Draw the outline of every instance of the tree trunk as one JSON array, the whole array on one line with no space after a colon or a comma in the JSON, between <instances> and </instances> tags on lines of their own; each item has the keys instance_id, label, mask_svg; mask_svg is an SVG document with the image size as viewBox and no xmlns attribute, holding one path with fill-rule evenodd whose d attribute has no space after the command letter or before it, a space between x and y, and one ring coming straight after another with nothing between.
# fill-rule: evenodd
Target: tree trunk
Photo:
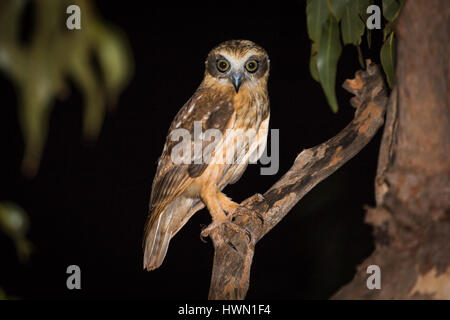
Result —
<instances>
[{"instance_id":1,"label":"tree trunk","mask_svg":"<svg viewBox=\"0 0 450 320\"><path fill-rule=\"evenodd\" d=\"M450 132L448 36L450 32L450 8L446 0L407 1L398 20L396 34L398 38L396 79L397 83L391 94L380 152L376 182L376 208L368 209L366 221L373 225L376 248L373 254L359 266L355 278L334 295L334 299L450 299ZM381 289L368 289L366 281L370 275L366 272L368 265L379 265L381 272Z\"/></svg>"}]
</instances>

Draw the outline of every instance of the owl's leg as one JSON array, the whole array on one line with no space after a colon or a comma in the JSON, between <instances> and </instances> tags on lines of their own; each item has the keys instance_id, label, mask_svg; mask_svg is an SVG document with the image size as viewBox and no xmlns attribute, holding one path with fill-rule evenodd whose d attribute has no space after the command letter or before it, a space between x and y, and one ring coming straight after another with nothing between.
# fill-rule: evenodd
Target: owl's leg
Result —
<instances>
[{"instance_id":1,"label":"owl's leg","mask_svg":"<svg viewBox=\"0 0 450 320\"><path fill-rule=\"evenodd\" d=\"M237 232L241 232L246 234L251 241L251 236L249 232L242 228L231 222L231 217L230 213L239 205L231 200L218 190L217 186L207 186L201 189L200 195L203 201L207 207L212 217L213 221L210 225L203 229L200 236L204 237L208 236L212 230L218 227L223 223L227 223L229 227L230 227ZM229 213L228 217L223 210L225 210Z\"/></svg>"},{"instance_id":2,"label":"owl's leg","mask_svg":"<svg viewBox=\"0 0 450 320\"><path fill-rule=\"evenodd\" d=\"M215 185L207 185L201 189L200 195L202 200L208 209L211 215L214 222L223 222L227 220L227 216L223 210L219 202L218 195L219 191Z\"/></svg>"},{"instance_id":3,"label":"owl's leg","mask_svg":"<svg viewBox=\"0 0 450 320\"><path fill-rule=\"evenodd\" d=\"M239 205L239 204L233 201L223 193L219 191L218 194L218 198L220 205L222 208L222 209L226 211L229 216L233 210L234 211Z\"/></svg>"},{"instance_id":4,"label":"owl's leg","mask_svg":"<svg viewBox=\"0 0 450 320\"><path fill-rule=\"evenodd\" d=\"M233 201L223 193L219 191L218 195L219 201L221 206L226 212L229 215L238 207L241 205ZM263 218L260 214L250 210L248 214L255 215L262 222L260 223L265 223ZM258 195L263 198L263 196L259 194Z\"/></svg>"}]
</instances>

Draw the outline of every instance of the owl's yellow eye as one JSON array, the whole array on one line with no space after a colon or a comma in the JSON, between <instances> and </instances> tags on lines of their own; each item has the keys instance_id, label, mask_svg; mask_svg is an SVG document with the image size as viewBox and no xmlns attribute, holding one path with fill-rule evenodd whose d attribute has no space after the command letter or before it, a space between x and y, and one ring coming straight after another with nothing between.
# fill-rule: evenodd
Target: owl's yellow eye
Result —
<instances>
[{"instance_id":1,"label":"owl's yellow eye","mask_svg":"<svg viewBox=\"0 0 450 320\"><path fill-rule=\"evenodd\" d=\"M221 72L226 72L230 67L230 65L227 60L223 59L219 59L217 62L217 69Z\"/></svg>"},{"instance_id":2,"label":"owl's yellow eye","mask_svg":"<svg viewBox=\"0 0 450 320\"><path fill-rule=\"evenodd\" d=\"M251 60L246 63L245 67L248 72L253 73L257 71L258 67L258 62L255 60Z\"/></svg>"}]
</instances>

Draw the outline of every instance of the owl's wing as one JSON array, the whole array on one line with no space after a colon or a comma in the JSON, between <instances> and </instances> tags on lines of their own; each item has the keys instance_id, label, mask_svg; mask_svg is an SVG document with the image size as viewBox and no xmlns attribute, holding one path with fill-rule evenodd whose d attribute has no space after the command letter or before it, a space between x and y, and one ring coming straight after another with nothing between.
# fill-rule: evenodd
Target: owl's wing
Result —
<instances>
[{"instance_id":1,"label":"owl's wing","mask_svg":"<svg viewBox=\"0 0 450 320\"><path fill-rule=\"evenodd\" d=\"M224 131L229 128L234 118L234 110L231 96L213 92L208 93L200 87L189 101L184 105L175 118L169 131L164 148L153 183L150 201L150 214L146 225L143 244L144 248L144 269L152 270L160 266L166 254L170 239L184 224L195 211L201 208L200 203L194 204L192 199L179 197L192 183L194 179L202 174L207 167L208 163L176 164L171 157L173 148L179 143L178 138L175 142L171 137L175 129L183 129L189 133L191 138L190 145L193 151L194 124L196 120L203 131L212 128ZM205 147L205 141L202 146Z\"/></svg>"},{"instance_id":2,"label":"owl's wing","mask_svg":"<svg viewBox=\"0 0 450 320\"><path fill-rule=\"evenodd\" d=\"M152 191L150 202L150 210L153 211L152 215L160 211L178 196L186 190L195 178L201 175L208 166L208 163L177 164L173 162L171 156L174 146L181 142L178 139L173 142L171 138L172 132L177 129L184 129L189 132L191 139L191 150L194 151L194 125L197 120L197 127L200 123L202 131L213 128L223 132L231 126L234 113L232 95L226 94L219 92L208 92L209 90L200 87L193 96L180 110L172 122L166 141L163 153L160 159L156 175L153 182ZM203 141L203 149L207 145L213 142L207 141ZM196 159L193 155L192 162Z\"/></svg>"}]
</instances>

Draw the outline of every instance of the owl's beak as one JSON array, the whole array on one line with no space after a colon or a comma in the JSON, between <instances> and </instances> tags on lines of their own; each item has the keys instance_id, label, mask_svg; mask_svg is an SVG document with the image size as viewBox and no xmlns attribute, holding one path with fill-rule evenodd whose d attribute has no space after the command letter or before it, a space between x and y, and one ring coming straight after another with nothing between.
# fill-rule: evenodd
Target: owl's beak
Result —
<instances>
[{"instance_id":1,"label":"owl's beak","mask_svg":"<svg viewBox=\"0 0 450 320\"><path fill-rule=\"evenodd\" d=\"M233 73L232 76L232 82L235 89L236 93L238 93L240 86L242 82L243 75L240 73Z\"/></svg>"}]
</instances>

